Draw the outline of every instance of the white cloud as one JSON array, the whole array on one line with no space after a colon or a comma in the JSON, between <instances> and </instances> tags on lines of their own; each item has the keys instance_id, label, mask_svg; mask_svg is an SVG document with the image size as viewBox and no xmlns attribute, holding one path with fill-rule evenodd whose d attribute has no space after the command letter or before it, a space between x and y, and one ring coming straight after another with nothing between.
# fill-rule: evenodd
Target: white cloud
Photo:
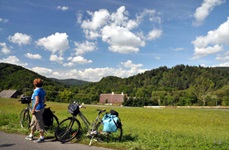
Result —
<instances>
[{"instance_id":1,"label":"white cloud","mask_svg":"<svg viewBox=\"0 0 229 150\"><path fill-rule=\"evenodd\" d=\"M92 60L88 60L81 56L77 56L75 57L70 61L75 62L77 63L80 64L92 63Z\"/></svg>"},{"instance_id":2,"label":"white cloud","mask_svg":"<svg viewBox=\"0 0 229 150\"><path fill-rule=\"evenodd\" d=\"M42 38L36 41L36 44L39 46L43 47L48 50L54 54L55 53L59 53L61 56L64 52L64 51L68 49L69 47L68 35L65 33L57 33L59 32L56 33L51 35L47 37Z\"/></svg>"},{"instance_id":3,"label":"white cloud","mask_svg":"<svg viewBox=\"0 0 229 150\"><path fill-rule=\"evenodd\" d=\"M1 43L0 41L0 47L1 47L0 51L4 54L9 54L11 51L12 50L8 47L7 47L6 43Z\"/></svg>"},{"instance_id":4,"label":"white cloud","mask_svg":"<svg viewBox=\"0 0 229 150\"><path fill-rule=\"evenodd\" d=\"M147 39L149 40L153 40L160 37L162 34L162 30L158 29L153 29L153 30L149 32Z\"/></svg>"},{"instance_id":5,"label":"white cloud","mask_svg":"<svg viewBox=\"0 0 229 150\"><path fill-rule=\"evenodd\" d=\"M229 67L229 62L224 62L226 63L222 63L214 66L212 67Z\"/></svg>"},{"instance_id":6,"label":"white cloud","mask_svg":"<svg viewBox=\"0 0 229 150\"><path fill-rule=\"evenodd\" d=\"M161 18L157 15L156 10L145 9L144 11L140 13L136 16L138 24L140 24L144 19L145 18L147 17L149 20L149 21L154 22L160 24L161 22Z\"/></svg>"},{"instance_id":7,"label":"white cloud","mask_svg":"<svg viewBox=\"0 0 229 150\"><path fill-rule=\"evenodd\" d=\"M26 53L25 56L26 57L32 59L41 59L42 58L41 55L37 54Z\"/></svg>"},{"instance_id":8,"label":"white cloud","mask_svg":"<svg viewBox=\"0 0 229 150\"><path fill-rule=\"evenodd\" d=\"M201 25L206 18L209 14L214 8L215 7L222 4L222 3L226 1L224 0L204 0L201 6L197 8L194 15L195 19L195 22L194 20L193 25L197 26Z\"/></svg>"},{"instance_id":9,"label":"white cloud","mask_svg":"<svg viewBox=\"0 0 229 150\"><path fill-rule=\"evenodd\" d=\"M105 26L102 30L102 40L110 44L109 49L110 50L114 52L123 53L135 53L139 51L139 48L137 47L144 46L145 46L145 42L140 38L135 35L135 34L131 32L126 28L125 28L118 26Z\"/></svg>"},{"instance_id":10,"label":"white cloud","mask_svg":"<svg viewBox=\"0 0 229 150\"><path fill-rule=\"evenodd\" d=\"M194 56L193 59L197 59L201 57L206 56L210 54L214 54L218 52L222 51L222 46L216 45L212 46L210 46L202 48L200 48L196 47L195 50Z\"/></svg>"},{"instance_id":11,"label":"white cloud","mask_svg":"<svg viewBox=\"0 0 229 150\"><path fill-rule=\"evenodd\" d=\"M229 67L229 51L224 52L226 53L220 54L216 57L216 60L222 62L219 64L214 66L214 67L218 66L223 67Z\"/></svg>"},{"instance_id":12,"label":"white cloud","mask_svg":"<svg viewBox=\"0 0 229 150\"><path fill-rule=\"evenodd\" d=\"M16 32L18 33L16 33L12 36L9 36L8 39L10 42L17 44L21 46L21 45L25 45L30 44L31 40L32 40L30 36L26 34L20 33Z\"/></svg>"},{"instance_id":13,"label":"white cloud","mask_svg":"<svg viewBox=\"0 0 229 150\"><path fill-rule=\"evenodd\" d=\"M91 21L89 20L84 20L82 23L81 27L84 29L86 29L95 30L104 25L107 23L107 20L109 16L109 12L105 9L101 9L101 10L93 12L89 12L88 10L88 14L91 15L92 19Z\"/></svg>"},{"instance_id":14,"label":"white cloud","mask_svg":"<svg viewBox=\"0 0 229 150\"><path fill-rule=\"evenodd\" d=\"M162 58L158 56L154 58L157 60L160 60Z\"/></svg>"},{"instance_id":15,"label":"white cloud","mask_svg":"<svg viewBox=\"0 0 229 150\"><path fill-rule=\"evenodd\" d=\"M175 48L172 50L177 51L183 51L185 49L181 47L177 47L179 48Z\"/></svg>"},{"instance_id":16,"label":"white cloud","mask_svg":"<svg viewBox=\"0 0 229 150\"><path fill-rule=\"evenodd\" d=\"M128 21L128 17L126 16L128 16L128 12L126 11L124 6L122 6L116 10L118 11L116 12L111 14L111 18L112 24L113 24L117 26L126 26Z\"/></svg>"},{"instance_id":17,"label":"white cloud","mask_svg":"<svg viewBox=\"0 0 229 150\"><path fill-rule=\"evenodd\" d=\"M59 63L62 64L62 61L65 59L61 56L57 56L56 54L51 54L50 57L49 61L50 59L50 61L54 61Z\"/></svg>"},{"instance_id":18,"label":"white cloud","mask_svg":"<svg viewBox=\"0 0 229 150\"><path fill-rule=\"evenodd\" d=\"M144 66L141 64L132 64L134 63L130 60L125 61L127 62L121 62L122 65L126 68L136 68Z\"/></svg>"},{"instance_id":19,"label":"white cloud","mask_svg":"<svg viewBox=\"0 0 229 150\"><path fill-rule=\"evenodd\" d=\"M88 60L81 56L77 56L75 57L70 57L68 58L69 62L62 65L67 66L73 66L75 64L86 64L94 62L92 60Z\"/></svg>"},{"instance_id":20,"label":"white cloud","mask_svg":"<svg viewBox=\"0 0 229 150\"><path fill-rule=\"evenodd\" d=\"M228 55L226 56L220 56L216 57L216 60L223 61L229 61L229 56Z\"/></svg>"},{"instance_id":21,"label":"white cloud","mask_svg":"<svg viewBox=\"0 0 229 150\"><path fill-rule=\"evenodd\" d=\"M0 23L7 23L9 20L8 19L0 18Z\"/></svg>"},{"instance_id":22,"label":"white cloud","mask_svg":"<svg viewBox=\"0 0 229 150\"><path fill-rule=\"evenodd\" d=\"M9 56L9 57L1 59L0 62L8 63L17 65L21 66L25 66L24 67L28 65L27 63L23 63L15 56Z\"/></svg>"},{"instance_id":23,"label":"white cloud","mask_svg":"<svg viewBox=\"0 0 229 150\"><path fill-rule=\"evenodd\" d=\"M116 68L118 69L106 67L104 68L88 68L84 70L78 70L74 69L70 71L63 74L64 73L60 73L59 76L61 78L68 76L67 77L69 78L73 77L79 79L83 79L81 80L96 82L100 80L102 78L108 76L115 76L123 78L124 77L128 77L134 75L138 73L141 73L147 70L136 69L135 67L134 67L127 70L120 68Z\"/></svg>"},{"instance_id":24,"label":"white cloud","mask_svg":"<svg viewBox=\"0 0 229 150\"><path fill-rule=\"evenodd\" d=\"M51 69L40 67L33 67L31 70L41 75L47 76L48 77L52 76L53 70Z\"/></svg>"},{"instance_id":25,"label":"white cloud","mask_svg":"<svg viewBox=\"0 0 229 150\"><path fill-rule=\"evenodd\" d=\"M159 23L161 22L160 17L157 16L155 10L150 10L146 9L141 13L136 16L136 19L129 19L129 14L124 5L118 8L116 12L111 13L105 9L101 9L97 11L93 12L88 12L92 19L83 20L82 14L78 14L77 22L82 23L81 25L87 38L92 40L97 38L101 38L103 42L109 43L108 49L113 52L122 53L135 53L139 52L139 47L144 47L146 43L145 43L144 39L145 41L148 37L149 40L155 39L161 36L162 31L157 29L152 29L152 31L148 34L146 39L141 33L131 31L140 25L147 16L150 22Z\"/></svg>"},{"instance_id":26,"label":"white cloud","mask_svg":"<svg viewBox=\"0 0 229 150\"><path fill-rule=\"evenodd\" d=\"M66 6L58 6L57 9L64 11L68 10L69 8Z\"/></svg>"},{"instance_id":27,"label":"white cloud","mask_svg":"<svg viewBox=\"0 0 229 150\"><path fill-rule=\"evenodd\" d=\"M222 23L216 30L211 31L210 30L206 36L200 36L195 39L192 43L193 44L195 48L194 53L194 58L199 58L203 56L205 56L211 54L217 53L220 51L222 51L224 46L229 45L229 17L228 17L226 22Z\"/></svg>"},{"instance_id":28,"label":"white cloud","mask_svg":"<svg viewBox=\"0 0 229 150\"><path fill-rule=\"evenodd\" d=\"M74 42L75 46L76 46L75 51L76 49L76 55L83 55L84 53L91 52L95 50L96 50L96 45L98 45L94 42L85 41L84 43Z\"/></svg>"},{"instance_id":29,"label":"white cloud","mask_svg":"<svg viewBox=\"0 0 229 150\"><path fill-rule=\"evenodd\" d=\"M73 78L84 80L86 81L97 82L102 78L108 76L113 76L122 77L120 78L128 77L134 75L138 73L141 73L146 71L146 69L140 69L141 66L142 68L142 64L135 64L130 60L125 61L127 62L122 62L120 68L111 68L107 67L103 68L89 68L82 70L73 69L71 70L64 70L54 71L50 69L47 68L37 67L32 68L32 70L38 73L47 77L52 77L60 79Z\"/></svg>"},{"instance_id":30,"label":"white cloud","mask_svg":"<svg viewBox=\"0 0 229 150\"><path fill-rule=\"evenodd\" d=\"M80 24L82 23L82 19L83 15L81 12L82 11L78 11L76 15L77 17L77 23Z\"/></svg>"}]
</instances>

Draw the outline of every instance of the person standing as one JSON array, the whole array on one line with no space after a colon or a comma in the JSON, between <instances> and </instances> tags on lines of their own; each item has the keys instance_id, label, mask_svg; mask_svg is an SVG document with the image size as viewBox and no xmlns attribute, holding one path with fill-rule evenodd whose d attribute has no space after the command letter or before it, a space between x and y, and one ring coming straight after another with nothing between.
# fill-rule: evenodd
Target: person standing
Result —
<instances>
[{"instance_id":1,"label":"person standing","mask_svg":"<svg viewBox=\"0 0 229 150\"><path fill-rule=\"evenodd\" d=\"M35 87L35 88L32 95L31 100L32 98L32 112L31 110L32 115L32 119L30 125L31 129L30 136L29 134L26 138L26 140L34 140L33 137L36 130L39 131L40 135L39 139L33 142L38 143L44 142L44 125L42 115L44 111L44 104L46 100L46 93L44 89L42 88L43 84L43 81L39 78L36 79L34 79L33 84Z\"/></svg>"}]
</instances>

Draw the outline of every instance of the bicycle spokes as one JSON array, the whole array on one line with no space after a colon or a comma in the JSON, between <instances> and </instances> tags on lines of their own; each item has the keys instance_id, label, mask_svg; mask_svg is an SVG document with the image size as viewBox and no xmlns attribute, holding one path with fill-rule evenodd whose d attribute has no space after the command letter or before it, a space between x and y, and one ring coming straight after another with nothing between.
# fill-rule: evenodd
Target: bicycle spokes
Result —
<instances>
[{"instance_id":1,"label":"bicycle spokes","mask_svg":"<svg viewBox=\"0 0 229 150\"><path fill-rule=\"evenodd\" d=\"M21 127L25 128L29 128L30 126L29 127L30 121L30 117L29 110L26 109L22 111L20 115L20 123Z\"/></svg>"}]
</instances>

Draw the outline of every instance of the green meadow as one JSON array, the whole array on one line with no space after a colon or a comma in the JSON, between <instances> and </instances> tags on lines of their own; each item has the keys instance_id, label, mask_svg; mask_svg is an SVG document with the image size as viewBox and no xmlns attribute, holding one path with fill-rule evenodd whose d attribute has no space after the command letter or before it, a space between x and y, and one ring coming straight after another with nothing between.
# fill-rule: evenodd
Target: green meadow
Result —
<instances>
[{"instance_id":1,"label":"green meadow","mask_svg":"<svg viewBox=\"0 0 229 150\"><path fill-rule=\"evenodd\" d=\"M125 107L94 105L86 105L86 109L81 110L86 117L91 121L96 118L96 109L103 108L107 110L114 109L118 111L123 124L123 138L122 142L116 143L105 143L93 142L93 145L115 149L142 150L209 150L225 150L229 149L229 109L177 109L173 108L159 109L145 108ZM21 110L27 106L22 104L15 99L8 99L0 98L0 131L27 135L30 130L21 128L19 122L19 115ZM70 116L67 110L68 103L61 103L47 102L47 107L51 107L60 121ZM77 138L71 142L78 143L88 144L89 140L82 132ZM49 132L44 135L48 138L54 138L53 133ZM82 126L85 127L81 120L80 121Z\"/></svg>"}]
</instances>

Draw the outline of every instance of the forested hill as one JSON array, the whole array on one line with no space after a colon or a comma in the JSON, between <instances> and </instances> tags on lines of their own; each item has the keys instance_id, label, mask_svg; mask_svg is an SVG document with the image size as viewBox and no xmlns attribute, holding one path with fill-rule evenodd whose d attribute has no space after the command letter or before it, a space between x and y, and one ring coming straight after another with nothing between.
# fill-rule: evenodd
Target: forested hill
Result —
<instances>
[{"instance_id":1,"label":"forested hill","mask_svg":"<svg viewBox=\"0 0 229 150\"><path fill-rule=\"evenodd\" d=\"M68 86L79 86L84 85L88 83L89 83L91 82L76 79L63 79L49 78L52 79L54 81L61 83Z\"/></svg>"},{"instance_id":2,"label":"forested hill","mask_svg":"<svg viewBox=\"0 0 229 150\"><path fill-rule=\"evenodd\" d=\"M102 92L107 93L113 91L118 92L122 92L130 94L136 94L140 87L145 90L149 90L151 95L151 91L163 91L180 90L184 90L189 88L191 84L193 84L196 78L201 77L206 78L210 80L214 83L214 89L218 89L226 85L228 85L229 81L229 68L225 67L211 68L207 68L199 66L192 66L178 65L172 68L162 67L144 72L145 73L135 75L128 78L121 79L121 78L111 76L109 77L104 77L100 82L87 85L92 87L94 86Z\"/></svg>"},{"instance_id":3,"label":"forested hill","mask_svg":"<svg viewBox=\"0 0 229 150\"><path fill-rule=\"evenodd\" d=\"M0 91L6 89L15 89L23 92L23 90L31 90L34 88L32 83L35 78L42 78L46 87L53 91L53 90L57 90L60 91L65 89L63 88L69 88L69 86L77 86L82 85L87 83L89 83L85 81L72 79L60 80L52 78L48 78L44 76L38 74L32 71L27 69L20 66L15 65L6 63L0 63Z\"/></svg>"},{"instance_id":4,"label":"forested hill","mask_svg":"<svg viewBox=\"0 0 229 150\"><path fill-rule=\"evenodd\" d=\"M192 66L178 65L172 68L162 67L144 72L144 73L122 79L114 76L105 77L97 83L92 83L84 86L83 90L90 91L91 95L95 94L97 95L100 93L123 93L128 95L129 99L124 102L124 105L129 106L135 106L158 105L229 105L229 68L223 67L225 68L207 68L199 66Z\"/></svg>"},{"instance_id":5,"label":"forested hill","mask_svg":"<svg viewBox=\"0 0 229 150\"><path fill-rule=\"evenodd\" d=\"M4 63L0 63L0 90L7 89L16 89L23 92L25 88L33 89L32 82L34 78L41 77L45 83L45 88L48 94L48 99L53 101L68 102L74 99L87 103L98 102L100 93L122 93L127 94L129 98L133 98L138 101L136 105L134 101L130 102L126 101L126 105L132 105L136 106L143 105L159 105L159 103L166 105L200 105L206 102L210 103L210 99L215 104L229 105L229 68L226 67L222 68L213 68L197 66L178 65L168 69L166 66L151 70L126 78L121 78L113 76L104 77L98 82L92 83L84 81L80 82L78 86L69 83L77 82L77 80L71 79L63 81L61 80L47 78L22 67ZM214 100L216 96L218 101ZM202 92L203 87L204 91Z\"/></svg>"}]
</instances>

